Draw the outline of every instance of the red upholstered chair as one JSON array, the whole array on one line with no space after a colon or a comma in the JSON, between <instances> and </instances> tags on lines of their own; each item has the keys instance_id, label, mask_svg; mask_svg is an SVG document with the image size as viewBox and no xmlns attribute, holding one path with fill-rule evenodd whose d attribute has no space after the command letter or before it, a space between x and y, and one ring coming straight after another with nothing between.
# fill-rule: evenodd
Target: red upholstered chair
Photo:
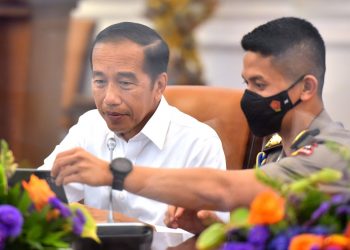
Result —
<instances>
[{"instance_id":1,"label":"red upholstered chair","mask_svg":"<svg viewBox=\"0 0 350 250\"><path fill-rule=\"evenodd\" d=\"M239 169L252 167L255 163L255 158L257 153L260 149L262 140L255 137L251 134L247 123L243 113L240 107L240 102L243 92L243 90L209 86L192 86L188 85L174 86L173 85L166 88L164 95L169 104L205 123L215 129L222 141L227 164L227 169Z\"/></svg>"}]
</instances>

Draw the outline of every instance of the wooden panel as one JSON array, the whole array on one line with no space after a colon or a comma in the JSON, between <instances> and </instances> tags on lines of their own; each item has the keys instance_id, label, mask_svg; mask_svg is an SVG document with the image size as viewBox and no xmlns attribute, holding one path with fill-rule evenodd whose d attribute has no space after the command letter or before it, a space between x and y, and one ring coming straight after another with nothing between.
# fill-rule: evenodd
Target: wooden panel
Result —
<instances>
[{"instance_id":1,"label":"wooden panel","mask_svg":"<svg viewBox=\"0 0 350 250\"><path fill-rule=\"evenodd\" d=\"M63 114L61 120L62 127L68 130L76 121L76 113L72 111L77 108L80 111L81 93L80 95L82 80L84 77L86 63L88 59L89 51L95 26L95 21L91 19L84 19L72 18L70 21L67 42L66 55L64 69L62 102ZM90 101L93 105L93 100Z\"/></svg>"},{"instance_id":2,"label":"wooden panel","mask_svg":"<svg viewBox=\"0 0 350 250\"><path fill-rule=\"evenodd\" d=\"M27 1L0 3L0 31L2 35L0 42L0 55L2 59L0 66L0 116L2 120L0 127L0 137L8 140L18 162L25 166L35 167L42 164L43 160L59 141L61 130L59 124L63 69L65 44L70 11L76 4L76 0L36 0L34 1Z\"/></svg>"},{"instance_id":3,"label":"wooden panel","mask_svg":"<svg viewBox=\"0 0 350 250\"><path fill-rule=\"evenodd\" d=\"M0 128L0 138L6 139L10 144L11 149L15 152L16 156L21 157L22 145L19 140L23 135L23 117L25 101L26 81L28 77L28 65L30 42L30 26L28 21L29 17L29 9L25 6L19 6L15 8L9 5L1 5L0 10L0 39L0 53L2 60L0 60L0 115L1 119Z\"/></svg>"}]
</instances>

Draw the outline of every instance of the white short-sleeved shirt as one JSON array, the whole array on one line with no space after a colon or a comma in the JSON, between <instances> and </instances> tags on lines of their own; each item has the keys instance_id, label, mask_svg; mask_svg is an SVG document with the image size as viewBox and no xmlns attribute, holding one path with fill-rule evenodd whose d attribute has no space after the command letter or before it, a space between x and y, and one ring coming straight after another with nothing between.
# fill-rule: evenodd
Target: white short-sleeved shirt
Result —
<instances>
[{"instance_id":1,"label":"white short-sleeved shirt","mask_svg":"<svg viewBox=\"0 0 350 250\"><path fill-rule=\"evenodd\" d=\"M41 169L51 169L56 156L59 152L76 147L81 147L96 156L107 161L111 160L111 153L107 147L107 140L113 136L116 140L116 146L113 152L113 158L120 157L128 157L134 164L159 168L183 168L203 166L222 169L226 169L225 157L221 142L216 132L206 124L202 123L173 107L169 105L163 97L156 111L141 131L127 142L110 130L97 110L88 111L80 117L78 123L71 128L65 138L45 160ZM122 191L113 190L113 209L118 212L154 225L163 225L163 219L168 205L135 195L124 190ZM83 199L86 205L101 209L108 209L110 186L94 187L76 183L65 186L65 188L69 202L79 201Z\"/></svg>"}]
</instances>

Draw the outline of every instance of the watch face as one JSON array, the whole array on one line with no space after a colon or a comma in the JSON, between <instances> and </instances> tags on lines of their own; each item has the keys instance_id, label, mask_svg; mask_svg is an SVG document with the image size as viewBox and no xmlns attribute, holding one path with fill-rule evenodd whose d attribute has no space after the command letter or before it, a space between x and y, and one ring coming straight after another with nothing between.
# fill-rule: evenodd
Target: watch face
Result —
<instances>
[{"instance_id":1,"label":"watch face","mask_svg":"<svg viewBox=\"0 0 350 250\"><path fill-rule=\"evenodd\" d=\"M129 159L123 158L115 158L111 163L111 167L112 165L113 170L118 171L120 173L127 173L131 171L132 169L132 164Z\"/></svg>"}]
</instances>

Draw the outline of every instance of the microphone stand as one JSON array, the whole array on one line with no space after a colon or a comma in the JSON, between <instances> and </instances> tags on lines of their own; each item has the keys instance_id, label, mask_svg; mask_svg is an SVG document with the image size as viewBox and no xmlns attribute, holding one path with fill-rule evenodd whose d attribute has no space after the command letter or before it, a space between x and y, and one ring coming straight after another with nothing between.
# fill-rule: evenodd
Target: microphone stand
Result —
<instances>
[{"instance_id":1,"label":"microphone stand","mask_svg":"<svg viewBox=\"0 0 350 250\"><path fill-rule=\"evenodd\" d=\"M108 212L107 221L109 223L113 223L115 222L113 216L113 191L112 187L110 187L109 194L109 208ZM113 138L109 138L107 142L107 146L110 152L110 161L114 160L113 159L113 151L116 146L116 140Z\"/></svg>"}]
</instances>

